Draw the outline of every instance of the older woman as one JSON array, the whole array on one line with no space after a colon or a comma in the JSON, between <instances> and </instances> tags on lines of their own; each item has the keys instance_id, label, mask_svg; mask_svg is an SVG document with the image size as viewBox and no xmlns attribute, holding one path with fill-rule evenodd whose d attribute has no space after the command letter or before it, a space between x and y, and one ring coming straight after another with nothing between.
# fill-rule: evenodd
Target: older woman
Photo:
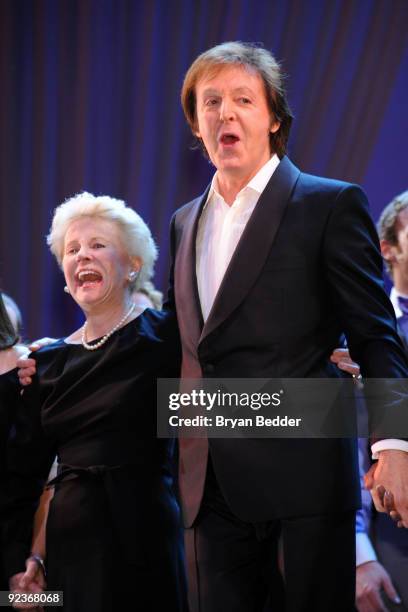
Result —
<instances>
[{"instance_id":1,"label":"older woman","mask_svg":"<svg viewBox=\"0 0 408 612\"><path fill-rule=\"evenodd\" d=\"M108 611L123 609L159 610L166 600L166 611L184 611L184 579L180 540L179 514L172 483L172 442L157 439L155 433L155 378L178 376L179 352L176 324L166 315L149 310L137 318L131 296L133 290L150 278L156 255L156 248L148 228L137 214L119 200L82 193L56 208L48 242L64 273L67 290L84 312L85 324L69 336L37 351L35 355L37 375L24 393L10 458L13 469L8 497L8 543L6 560L12 586L17 589L24 576L24 561L29 549L32 515L42 486L55 455L60 459L59 475L54 479L55 492L50 508L47 527L47 589L64 591L64 610L71 612ZM35 590L35 579L28 589Z\"/></svg>"}]
</instances>

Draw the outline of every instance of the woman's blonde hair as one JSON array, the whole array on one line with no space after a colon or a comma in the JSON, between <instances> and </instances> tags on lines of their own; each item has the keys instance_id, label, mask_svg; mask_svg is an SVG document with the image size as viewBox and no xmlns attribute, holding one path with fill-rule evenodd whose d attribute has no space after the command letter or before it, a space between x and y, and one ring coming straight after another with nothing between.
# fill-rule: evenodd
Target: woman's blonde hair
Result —
<instances>
[{"instance_id":1,"label":"woman's blonde hair","mask_svg":"<svg viewBox=\"0 0 408 612\"><path fill-rule=\"evenodd\" d=\"M129 283L130 290L136 290L152 278L158 251L149 228L140 216L131 208L126 205L124 201L107 196L97 196L87 192L83 192L68 199L55 209L51 227L47 239L47 243L61 267L63 258L65 236L69 226L72 222L80 218L87 217L106 220L116 224L119 229L123 242L123 246L131 259L139 258L142 264L137 278Z\"/></svg>"}]
</instances>

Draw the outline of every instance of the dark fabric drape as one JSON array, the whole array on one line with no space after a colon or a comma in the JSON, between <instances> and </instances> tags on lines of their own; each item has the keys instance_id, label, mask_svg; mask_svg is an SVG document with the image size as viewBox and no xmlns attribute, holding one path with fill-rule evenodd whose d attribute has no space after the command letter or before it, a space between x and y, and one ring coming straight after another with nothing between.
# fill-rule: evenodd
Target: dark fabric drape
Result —
<instances>
[{"instance_id":1,"label":"dark fabric drape","mask_svg":"<svg viewBox=\"0 0 408 612\"><path fill-rule=\"evenodd\" d=\"M407 188L408 84L408 2L404 0L156 0L0 0L0 285L17 299L24 312L26 337L61 336L71 331L82 320L77 308L63 292L63 278L44 243L54 207L81 189L123 198L149 222L161 251L155 282L165 289L168 263L168 223L173 210L202 191L213 171L198 151L190 151L192 139L180 109L179 93L184 73L193 59L206 48L224 41L237 39L264 43L281 60L288 79L289 96L296 118L290 142L290 157L306 171L363 183L372 203L374 218L393 195Z\"/></svg>"}]
</instances>

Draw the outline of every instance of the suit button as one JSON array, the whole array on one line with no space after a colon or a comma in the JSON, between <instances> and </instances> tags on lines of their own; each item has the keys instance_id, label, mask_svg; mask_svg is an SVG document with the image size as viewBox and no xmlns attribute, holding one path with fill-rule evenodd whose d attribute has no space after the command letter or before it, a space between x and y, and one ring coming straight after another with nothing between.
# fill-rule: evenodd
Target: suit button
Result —
<instances>
[{"instance_id":1,"label":"suit button","mask_svg":"<svg viewBox=\"0 0 408 612\"><path fill-rule=\"evenodd\" d=\"M205 374L210 374L214 373L215 369L215 368L214 364L210 363L205 363L203 367L203 370Z\"/></svg>"}]
</instances>

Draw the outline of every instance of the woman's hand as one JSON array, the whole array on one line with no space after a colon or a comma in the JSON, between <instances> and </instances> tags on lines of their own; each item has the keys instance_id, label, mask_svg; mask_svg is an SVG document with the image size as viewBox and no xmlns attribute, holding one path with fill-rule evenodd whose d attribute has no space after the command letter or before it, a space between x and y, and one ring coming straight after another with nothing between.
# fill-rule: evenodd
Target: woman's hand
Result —
<instances>
[{"instance_id":1,"label":"woman's hand","mask_svg":"<svg viewBox=\"0 0 408 612\"><path fill-rule=\"evenodd\" d=\"M9 589L14 593L20 593L31 594L42 593L46 586L46 582L42 565L33 557L29 557L26 561L26 571L18 573L12 576L9 581ZM38 604L34 603L13 603L12 608L20 610L40 610Z\"/></svg>"}]
</instances>

